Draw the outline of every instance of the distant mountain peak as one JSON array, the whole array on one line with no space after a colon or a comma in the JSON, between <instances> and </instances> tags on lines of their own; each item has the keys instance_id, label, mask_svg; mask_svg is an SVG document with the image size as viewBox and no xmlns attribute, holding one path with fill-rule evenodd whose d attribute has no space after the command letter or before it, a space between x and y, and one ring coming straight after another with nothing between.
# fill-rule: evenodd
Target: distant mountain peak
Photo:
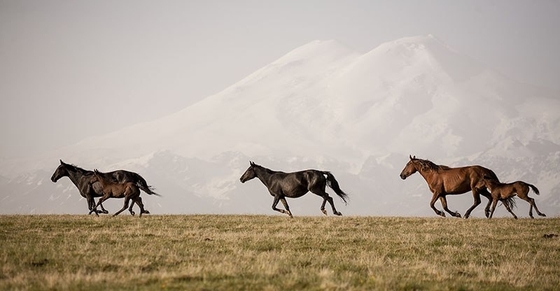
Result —
<instances>
[{"instance_id":1,"label":"distant mountain peak","mask_svg":"<svg viewBox=\"0 0 560 291\"><path fill-rule=\"evenodd\" d=\"M294 49L272 63L273 64L283 64L301 61L320 61L322 62L335 61L339 59L357 55L358 54L336 40L315 40Z\"/></svg>"}]
</instances>

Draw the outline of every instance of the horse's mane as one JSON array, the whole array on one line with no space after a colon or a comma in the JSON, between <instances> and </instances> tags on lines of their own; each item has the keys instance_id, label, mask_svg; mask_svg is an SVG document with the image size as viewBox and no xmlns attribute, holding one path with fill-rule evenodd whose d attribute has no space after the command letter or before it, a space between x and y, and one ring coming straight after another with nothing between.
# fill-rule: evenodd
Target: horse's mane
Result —
<instances>
[{"instance_id":1,"label":"horse's mane","mask_svg":"<svg viewBox=\"0 0 560 291\"><path fill-rule=\"evenodd\" d=\"M282 173L283 173L283 172L271 170L272 169L267 168L257 164L253 164L253 167L257 167L264 170L265 171L269 174Z\"/></svg>"},{"instance_id":2,"label":"horse's mane","mask_svg":"<svg viewBox=\"0 0 560 291\"><path fill-rule=\"evenodd\" d=\"M86 174L93 174L93 172L88 170L86 170L77 166L73 164L68 164L64 163L65 166L73 168L75 171L85 175Z\"/></svg>"},{"instance_id":3,"label":"horse's mane","mask_svg":"<svg viewBox=\"0 0 560 291\"><path fill-rule=\"evenodd\" d=\"M418 159L414 159L422 166L422 169L427 170L432 170L438 172L436 171L442 170L446 170L451 169L450 167L443 165L438 165L429 160Z\"/></svg>"}]
</instances>

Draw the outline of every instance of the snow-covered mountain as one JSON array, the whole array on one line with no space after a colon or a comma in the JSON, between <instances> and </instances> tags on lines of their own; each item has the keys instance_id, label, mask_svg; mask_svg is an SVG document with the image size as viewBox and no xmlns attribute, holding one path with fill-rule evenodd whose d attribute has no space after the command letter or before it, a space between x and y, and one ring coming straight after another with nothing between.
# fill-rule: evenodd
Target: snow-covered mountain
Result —
<instances>
[{"instance_id":1,"label":"snow-covered mountain","mask_svg":"<svg viewBox=\"0 0 560 291\"><path fill-rule=\"evenodd\" d=\"M272 199L258 180L240 184L239 178L251 160L273 169L287 171L315 168L332 171L351 198L348 206L339 205L339 210L349 215L434 215L428 205L430 193L422 177L416 175L405 181L400 180L399 174L411 154L450 166L480 164L493 169L503 181L524 180L538 186L542 196L532 195L544 212L550 215L560 215L560 100L555 92L514 81L455 51L432 35L400 39L384 44L364 54L352 51L335 41L314 41L296 49L226 89L178 112L151 122L139 124L102 136L91 137L77 144L27 160L3 160L0 183L0 213L85 213L86 204L66 178L54 185L49 179L60 159L88 169L110 170L120 168L138 171L165 196L144 198L146 206L154 213L273 213L270 207ZM311 194L289 202L294 214L319 214L320 199ZM464 213L473 201L470 193L449 198L450 208ZM526 202L518 202L519 216L527 216ZM472 215L481 216L483 207L479 207Z\"/></svg>"}]
</instances>

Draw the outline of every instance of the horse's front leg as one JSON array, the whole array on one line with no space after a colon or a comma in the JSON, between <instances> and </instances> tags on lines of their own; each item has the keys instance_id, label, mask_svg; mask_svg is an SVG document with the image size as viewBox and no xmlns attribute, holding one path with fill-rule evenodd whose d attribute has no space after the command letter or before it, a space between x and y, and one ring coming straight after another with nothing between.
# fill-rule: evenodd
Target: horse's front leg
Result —
<instances>
[{"instance_id":1,"label":"horse's front leg","mask_svg":"<svg viewBox=\"0 0 560 291\"><path fill-rule=\"evenodd\" d=\"M487 198L488 200L487 204L485 208L485 215L488 219L490 214L490 209L493 199L491 194L485 189L481 189L480 194Z\"/></svg>"},{"instance_id":2,"label":"horse's front leg","mask_svg":"<svg viewBox=\"0 0 560 291\"><path fill-rule=\"evenodd\" d=\"M101 210L100 212L104 214L108 214L109 213L104 207L101 203L99 206L100 206Z\"/></svg>"},{"instance_id":3,"label":"horse's front leg","mask_svg":"<svg viewBox=\"0 0 560 291\"><path fill-rule=\"evenodd\" d=\"M486 218L491 219L493 216L493 214L495 210L498 200L498 198L493 198L492 203L492 207L490 211L489 216ZM504 205L506 205L505 203ZM513 215L513 212L512 213Z\"/></svg>"},{"instance_id":4,"label":"horse's front leg","mask_svg":"<svg viewBox=\"0 0 560 291\"><path fill-rule=\"evenodd\" d=\"M102 204L103 201L109 198L109 197L104 196L99 199L97 204L90 210L89 214L91 214L93 212L97 215L95 216L99 216L97 209L98 206Z\"/></svg>"},{"instance_id":5,"label":"horse's front leg","mask_svg":"<svg viewBox=\"0 0 560 291\"><path fill-rule=\"evenodd\" d=\"M284 207L286 211L286 212L283 213L287 213L292 219L293 217L293 216L290 210L289 211L289 207L285 198L286 197L281 197L280 200L284 206Z\"/></svg>"},{"instance_id":6,"label":"horse's front leg","mask_svg":"<svg viewBox=\"0 0 560 291\"><path fill-rule=\"evenodd\" d=\"M90 210L89 214L91 214L93 209L96 207L96 203L94 199L93 195L89 194L89 188L88 188L84 191L86 191L86 194L82 193L82 196L87 199L86 200L88 204L88 209ZM98 212L102 212L100 211L95 210L96 215L98 215ZM102 207L104 206L100 205L102 209L104 208Z\"/></svg>"},{"instance_id":7,"label":"horse's front leg","mask_svg":"<svg viewBox=\"0 0 560 291\"><path fill-rule=\"evenodd\" d=\"M121 209L112 216L116 216L128 208L129 200L130 202L130 197L125 197L125 199L124 204L122 209Z\"/></svg>"},{"instance_id":8,"label":"horse's front leg","mask_svg":"<svg viewBox=\"0 0 560 291\"><path fill-rule=\"evenodd\" d=\"M508 202L504 203L502 200L502 203L505 207L507 210L507 211L511 213L515 219L519 219L518 218L514 212L512 210L510 206L510 203L506 203Z\"/></svg>"},{"instance_id":9,"label":"horse's front leg","mask_svg":"<svg viewBox=\"0 0 560 291\"><path fill-rule=\"evenodd\" d=\"M435 204L439 196L439 193L435 192L434 191L432 198L430 202L430 207L434 210L436 214L440 216L445 217L445 213L442 211L438 210L435 206Z\"/></svg>"},{"instance_id":10,"label":"horse's front leg","mask_svg":"<svg viewBox=\"0 0 560 291\"><path fill-rule=\"evenodd\" d=\"M272 209L275 211L281 212L282 213L287 214L291 217L293 217L285 200L285 198L278 196L280 195L274 195L273 193L274 197L273 203L272 205ZM287 210L280 209L276 207L279 202L282 199L282 202L287 209Z\"/></svg>"},{"instance_id":11,"label":"horse's front leg","mask_svg":"<svg viewBox=\"0 0 560 291\"><path fill-rule=\"evenodd\" d=\"M439 200L440 198L440 203L441 203L445 211L449 213L451 215L455 217L461 217L460 213L456 211L454 212L453 212L448 209L446 197L445 195L440 195Z\"/></svg>"}]
</instances>

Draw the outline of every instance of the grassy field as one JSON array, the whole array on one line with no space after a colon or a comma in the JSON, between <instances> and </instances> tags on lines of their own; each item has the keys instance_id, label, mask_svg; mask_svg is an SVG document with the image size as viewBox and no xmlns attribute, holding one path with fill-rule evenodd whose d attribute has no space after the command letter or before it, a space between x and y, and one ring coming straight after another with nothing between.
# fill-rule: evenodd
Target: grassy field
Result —
<instances>
[{"instance_id":1,"label":"grassy field","mask_svg":"<svg viewBox=\"0 0 560 291\"><path fill-rule=\"evenodd\" d=\"M284 216L189 215L132 217L126 215L115 217L37 215L33 216L0 216L0 290L239 290L537 290L558 290L560 285L560 238L551 234L560 234L560 218L536 219L478 219L375 217L296 217L292 219Z\"/></svg>"}]
</instances>

